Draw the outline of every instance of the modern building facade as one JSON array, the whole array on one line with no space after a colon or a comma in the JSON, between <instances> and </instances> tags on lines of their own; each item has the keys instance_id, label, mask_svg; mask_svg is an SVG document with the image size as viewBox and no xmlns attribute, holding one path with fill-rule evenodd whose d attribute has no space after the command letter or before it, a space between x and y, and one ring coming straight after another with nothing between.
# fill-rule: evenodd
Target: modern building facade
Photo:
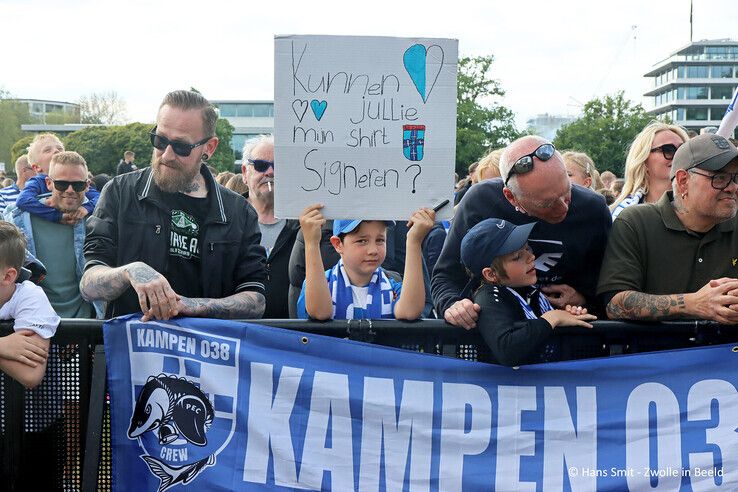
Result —
<instances>
[{"instance_id":1,"label":"modern building facade","mask_svg":"<svg viewBox=\"0 0 738 492\"><path fill-rule=\"evenodd\" d=\"M76 115L78 119L80 109L79 104L61 101L57 101L34 99L14 99L15 102L27 105L29 113L36 123L47 124L47 116L53 114L62 114L68 116L72 116Z\"/></svg>"},{"instance_id":2,"label":"modern building facade","mask_svg":"<svg viewBox=\"0 0 738 492\"><path fill-rule=\"evenodd\" d=\"M704 40L691 43L673 53L667 58L657 63L645 76L653 78L653 89L643 95L653 97L654 106L650 113L659 118L668 117L674 122L687 128L697 131L704 127L719 126L738 82L738 41L727 39Z\"/></svg>"},{"instance_id":3,"label":"modern building facade","mask_svg":"<svg viewBox=\"0 0 738 492\"><path fill-rule=\"evenodd\" d=\"M259 135L272 133L274 128L274 102L266 100L215 100L211 103L219 109L220 116L228 120L234 127L231 143L236 159L236 163L240 164L244 142Z\"/></svg>"},{"instance_id":4,"label":"modern building facade","mask_svg":"<svg viewBox=\"0 0 738 492\"><path fill-rule=\"evenodd\" d=\"M533 134L541 136L549 140L553 140L555 137L557 132L563 125L573 121L577 118L572 116L552 115L546 113L537 115L526 122L527 127L531 132Z\"/></svg>"}]
</instances>

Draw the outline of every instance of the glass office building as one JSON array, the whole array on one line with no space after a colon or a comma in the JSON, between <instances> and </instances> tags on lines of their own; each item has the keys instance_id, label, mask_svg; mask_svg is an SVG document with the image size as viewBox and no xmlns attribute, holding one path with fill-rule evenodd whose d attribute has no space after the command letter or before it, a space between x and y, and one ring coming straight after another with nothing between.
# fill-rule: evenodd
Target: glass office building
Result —
<instances>
[{"instance_id":1,"label":"glass office building","mask_svg":"<svg viewBox=\"0 0 738 492\"><path fill-rule=\"evenodd\" d=\"M677 124L696 131L709 126L719 126L738 82L738 41L722 39L720 40L705 40L691 43L675 52L666 59L658 63L644 76L653 78L653 89L643 95L653 97L654 106L650 113L660 118L667 117Z\"/></svg>"},{"instance_id":2,"label":"glass office building","mask_svg":"<svg viewBox=\"0 0 738 492\"><path fill-rule=\"evenodd\" d=\"M240 164L244 143L248 140L262 134L269 134L273 132L274 124L274 102L262 100L216 100L211 103L218 108L220 116L227 119L234 127L231 143L236 159L236 164Z\"/></svg>"}]
</instances>

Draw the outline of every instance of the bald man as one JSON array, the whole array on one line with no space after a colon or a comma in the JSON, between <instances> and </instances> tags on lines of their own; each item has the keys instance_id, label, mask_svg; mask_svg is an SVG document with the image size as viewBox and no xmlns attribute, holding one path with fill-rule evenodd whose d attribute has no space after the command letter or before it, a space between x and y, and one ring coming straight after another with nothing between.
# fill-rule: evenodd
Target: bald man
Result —
<instances>
[{"instance_id":1,"label":"bald man","mask_svg":"<svg viewBox=\"0 0 738 492\"><path fill-rule=\"evenodd\" d=\"M480 307L471 301L471 292L467 285L468 279L460 260L460 244L467 231L477 223L488 218L499 218L518 225L534 222L538 223L529 237L529 243L535 253L538 282L554 307L561 308L567 304L592 306L595 301L596 284L611 224L609 212L602 195L570 182L561 156L550 142L538 136L525 136L511 143L503 152L500 159L501 178L486 180L472 186L458 207L442 252L436 264L432 281L433 298L438 315L451 324L469 329L475 327Z\"/></svg>"}]
</instances>

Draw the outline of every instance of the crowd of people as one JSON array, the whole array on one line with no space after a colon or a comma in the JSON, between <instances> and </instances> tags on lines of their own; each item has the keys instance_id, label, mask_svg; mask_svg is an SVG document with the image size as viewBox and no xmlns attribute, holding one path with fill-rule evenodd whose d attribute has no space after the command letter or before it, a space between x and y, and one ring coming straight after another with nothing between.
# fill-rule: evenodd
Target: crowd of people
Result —
<instances>
[{"instance_id":1,"label":"crowd of people","mask_svg":"<svg viewBox=\"0 0 738 492\"><path fill-rule=\"evenodd\" d=\"M542 137L525 136L481 158L456 185L453 220L436 222L434 210L424 208L399 221L326 220L320 203L308 204L298 221L274 215L274 137L264 135L245 143L241 173L218 172L207 164L219 144L215 131L217 112L199 93L177 90L165 96L149 136L153 150L150 166L140 167L131 151L124 152L115 177L89 175L84 156L65 149L59 137L49 133L39 134L15 164L16 180L0 190L0 208L6 221L0 223L0 311L2 319L15 319L15 334L0 339L0 368L29 387L41 380L51 338L61 318L109 318L141 311L143 321L185 316L239 319L277 318L334 319L371 318L415 319L437 317L465 329L478 328L490 349L492 362L510 365L555 360L558 351L550 334L559 326L589 327L598 318L649 320L699 318L732 324L738 323L738 233L736 229L738 158L735 142L713 134L691 135L678 126L653 121L635 137L625 158L625 178L598 171L597 164L585 152L561 151Z\"/></svg>"}]
</instances>

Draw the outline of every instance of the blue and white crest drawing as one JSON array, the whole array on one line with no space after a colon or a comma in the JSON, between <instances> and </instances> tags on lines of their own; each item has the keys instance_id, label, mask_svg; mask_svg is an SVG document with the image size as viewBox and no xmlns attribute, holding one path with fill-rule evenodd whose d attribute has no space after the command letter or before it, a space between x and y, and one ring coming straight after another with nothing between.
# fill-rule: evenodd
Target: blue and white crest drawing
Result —
<instances>
[{"instance_id":1,"label":"blue and white crest drawing","mask_svg":"<svg viewBox=\"0 0 738 492\"><path fill-rule=\"evenodd\" d=\"M127 433L128 439L137 440L143 452L141 456L151 473L160 480L158 492L163 492L175 485L188 485L205 469L216 464L218 454L224 450L232 438L236 427L236 403L238 399L238 354L240 345L238 339L207 334L167 323L130 321L127 325L131 374L133 408Z\"/></svg>"}]
</instances>

